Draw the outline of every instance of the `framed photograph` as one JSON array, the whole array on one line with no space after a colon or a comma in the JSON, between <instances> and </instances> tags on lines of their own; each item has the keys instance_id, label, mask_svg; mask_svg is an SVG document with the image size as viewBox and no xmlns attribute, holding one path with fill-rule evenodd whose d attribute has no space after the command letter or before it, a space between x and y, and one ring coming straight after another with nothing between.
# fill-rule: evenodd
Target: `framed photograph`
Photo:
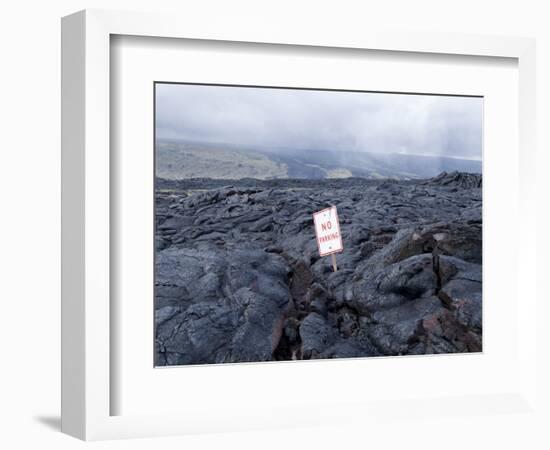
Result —
<instances>
[{"instance_id":1,"label":"framed photograph","mask_svg":"<svg viewBox=\"0 0 550 450\"><path fill-rule=\"evenodd\" d=\"M206 28L190 19L153 14L83 11L62 19L63 75L63 179L62 428L65 433L87 440L362 421L395 420L392 404L406 404L408 414L423 415L431 404L443 415L488 415L505 408L520 414L534 408L536 364L535 289L528 281L535 248L529 178L534 163L534 41L521 38L372 31L329 33L255 26ZM504 238L509 257L500 257Z\"/></svg>"}]
</instances>

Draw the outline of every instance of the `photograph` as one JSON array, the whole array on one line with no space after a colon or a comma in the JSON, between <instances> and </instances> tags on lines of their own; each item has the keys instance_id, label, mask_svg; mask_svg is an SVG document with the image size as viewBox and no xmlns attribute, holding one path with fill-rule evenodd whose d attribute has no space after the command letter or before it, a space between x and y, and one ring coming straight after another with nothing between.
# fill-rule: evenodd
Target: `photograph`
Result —
<instances>
[{"instance_id":1,"label":"photograph","mask_svg":"<svg viewBox=\"0 0 550 450\"><path fill-rule=\"evenodd\" d=\"M223 85L170 82L154 82L154 252L154 363L155 367L193 365L482 352L482 226L483 96L404 93L284 87Z\"/></svg>"}]
</instances>

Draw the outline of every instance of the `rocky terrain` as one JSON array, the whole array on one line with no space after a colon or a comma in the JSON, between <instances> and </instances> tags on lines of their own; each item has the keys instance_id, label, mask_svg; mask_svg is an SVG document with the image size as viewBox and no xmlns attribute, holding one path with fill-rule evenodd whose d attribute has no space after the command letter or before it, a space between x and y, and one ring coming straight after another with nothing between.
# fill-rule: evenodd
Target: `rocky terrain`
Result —
<instances>
[{"instance_id":1,"label":"rocky terrain","mask_svg":"<svg viewBox=\"0 0 550 450\"><path fill-rule=\"evenodd\" d=\"M193 179L179 181L156 179L156 268L155 305L156 365L174 365L256 361L468 352L477 352L482 350L482 183L480 175L454 172L423 180L403 181L353 178L324 180L283 179L275 180L227 180ZM337 206L345 251L337 255L338 271L334 272L329 257L319 258L311 214L330 205Z\"/></svg>"}]
</instances>

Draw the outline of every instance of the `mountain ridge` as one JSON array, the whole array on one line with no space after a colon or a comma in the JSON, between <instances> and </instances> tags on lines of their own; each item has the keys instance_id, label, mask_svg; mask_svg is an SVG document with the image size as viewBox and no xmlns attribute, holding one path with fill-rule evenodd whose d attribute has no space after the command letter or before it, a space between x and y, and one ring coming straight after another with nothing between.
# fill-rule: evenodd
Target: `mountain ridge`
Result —
<instances>
[{"instance_id":1,"label":"mountain ridge","mask_svg":"<svg viewBox=\"0 0 550 450\"><path fill-rule=\"evenodd\" d=\"M325 149L290 149L250 148L218 143L209 144L190 142L161 140L157 142L155 156L157 177L168 179L203 178L224 179L246 178L267 179L290 178L322 179L358 177L369 179L397 179L402 180L428 178L435 176L442 172L457 172L482 173L482 161L449 157L392 153L329 150Z\"/></svg>"}]
</instances>

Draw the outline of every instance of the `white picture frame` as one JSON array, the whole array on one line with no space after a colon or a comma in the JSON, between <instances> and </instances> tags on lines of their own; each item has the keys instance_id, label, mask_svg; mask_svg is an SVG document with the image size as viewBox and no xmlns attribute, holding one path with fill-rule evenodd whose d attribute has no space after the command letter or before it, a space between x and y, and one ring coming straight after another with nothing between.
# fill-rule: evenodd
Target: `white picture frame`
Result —
<instances>
[{"instance_id":1,"label":"white picture frame","mask_svg":"<svg viewBox=\"0 0 550 450\"><path fill-rule=\"evenodd\" d=\"M517 60L519 87L518 110L519 157L518 212L521 216L522 241L517 254L517 282L528 279L535 260L536 244L534 234L529 232L535 225L533 185L529 181L535 165L535 44L532 39L451 34L428 34L351 30L335 34L325 30L281 29L261 23L252 23L236 27L219 20L208 24L194 22L192 17L176 17L169 15L87 10L63 18L62 25L62 366L62 430L66 433L87 440L156 436L213 431L257 429L273 426L320 424L374 417L392 409L389 402L337 404L329 410L306 404L302 407L277 405L274 421L267 412L234 414L230 405L222 405L210 414L196 414L192 411L166 414L112 415L111 395L116 387L112 382L110 369L112 362L111 337L117 324L111 321L110 296L113 282L110 278L111 236L110 186L117 174L110 171L111 130L110 39L115 35L294 45L304 48L361 49L399 52L509 58ZM493 414L504 407L519 413L535 410L536 406L536 334L536 294L534 285L526 287L518 309L517 340L520 365L517 382L512 388L499 394L408 400L407 409L411 415L423 410L429 401L442 410L462 415ZM273 365L263 365L262 372L277 370Z\"/></svg>"}]
</instances>

